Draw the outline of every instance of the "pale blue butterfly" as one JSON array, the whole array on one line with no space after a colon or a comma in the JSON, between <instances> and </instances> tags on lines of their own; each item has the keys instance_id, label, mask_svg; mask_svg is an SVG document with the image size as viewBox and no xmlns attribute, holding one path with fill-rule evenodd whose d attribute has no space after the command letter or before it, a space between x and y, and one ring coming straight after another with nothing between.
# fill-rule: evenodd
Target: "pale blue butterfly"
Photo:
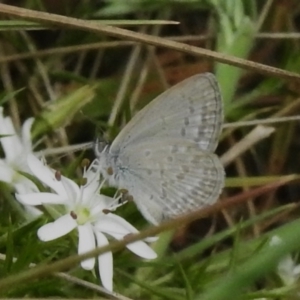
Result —
<instances>
[{"instance_id":1,"label":"pale blue butterfly","mask_svg":"<svg viewBox=\"0 0 300 300\"><path fill-rule=\"evenodd\" d=\"M218 157L213 153L217 146L223 122L223 110L221 93L214 74L205 73L190 77L164 92L135 115L116 138L110 146L101 147L95 142L95 150L99 163L99 170L109 184L120 189L125 189L132 197L138 208L147 220L154 224L158 224L163 220L212 204L218 199L224 184L224 169Z\"/></svg>"}]
</instances>

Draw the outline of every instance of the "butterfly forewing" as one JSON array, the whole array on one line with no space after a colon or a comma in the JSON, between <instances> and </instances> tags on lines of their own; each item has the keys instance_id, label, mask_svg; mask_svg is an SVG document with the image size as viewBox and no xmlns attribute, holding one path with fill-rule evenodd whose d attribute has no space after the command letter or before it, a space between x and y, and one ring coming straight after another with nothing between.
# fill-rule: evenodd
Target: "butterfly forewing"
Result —
<instances>
[{"instance_id":1,"label":"butterfly forewing","mask_svg":"<svg viewBox=\"0 0 300 300\"><path fill-rule=\"evenodd\" d=\"M189 140L197 144L201 150L215 151L220 133L223 119L222 102L218 84L213 74L206 73L193 76L185 80L174 86L160 95L137 114L133 118L122 131L112 144L111 153L119 153L123 148L150 137L156 137L160 139L168 137L173 138L181 137L182 139Z\"/></svg>"}]
</instances>

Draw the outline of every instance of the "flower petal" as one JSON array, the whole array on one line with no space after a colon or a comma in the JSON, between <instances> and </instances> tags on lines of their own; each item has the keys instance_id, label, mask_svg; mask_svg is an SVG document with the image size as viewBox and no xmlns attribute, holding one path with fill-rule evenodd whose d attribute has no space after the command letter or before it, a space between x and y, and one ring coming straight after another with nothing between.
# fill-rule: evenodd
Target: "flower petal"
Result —
<instances>
[{"instance_id":1,"label":"flower petal","mask_svg":"<svg viewBox=\"0 0 300 300\"><path fill-rule=\"evenodd\" d=\"M131 224L123 218L117 215L111 213L106 216L108 217L116 223L117 223L121 226L127 230L127 232L134 233L138 233L139 231Z\"/></svg>"},{"instance_id":2,"label":"flower petal","mask_svg":"<svg viewBox=\"0 0 300 300\"><path fill-rule=\"evenodd\" d=\"M127 248L132 252L142 258L147 259L153 259L157 258L157 255L155 251L148 245L145 242L141 241L137 241L126 245ZM111 233L111 234L115 239L120 240L124 239L124 235L115 233Z\"/></svg>"},{"instance_id":3,"label":"flower petal","mask_svg":"<svg viewBox=\"0 0 300 300\"><path fill-rule=\"evenodd\" d=\"M102 184L103 180L101 183L100 178L100 177L99 173L92 171L90 169L87 171L85 171L83 176L86 178L87 182L85 186L89 186L89 189L93 191L93 193L97 193L95 192L99 190L99 189ZM92 161L92 163L91 166L93 163Z\"/></svg>"},{"instance_id":4,"label":"flower petal","mask_svg":"<svg viewBox=\"0 0 300 300\"><path fill-rule=\"evenodd\" d=\"M23 147L24 147L26 152L28 153L32 151L31 133L31 128L34 121L34 118L29 118L23 123L22 130L22 141Z\"/></svg>"},{"instance_id":5,"label":"flower petal","mask_svg":"<svg viewBox=\"0 0 300 300\"><path fill-rule=\"evenodd\" d=\"M106 216L113 220L117 223L119 223L122 227L127 229L129 233L137 233L139 232L132 224L128 222L123 218L117 215L111 213ZM143 240L145 241L149 243L150 243L154 242L158 240L158 237L148 237Z\"/></svg>"},{"instance_id":6,"label":"flower petal","mask_svg":"<svg viewBox=\"0 0 300 300\"><path fill-rule=\"evenodd\" d=\"M61 176L61 182L67 195L68 200L74 205L76 201L76 200L80 200L81 192L80 194L80 189L76 183L68 178L63 176Z\"/></svg>"},{"instance_id":7,"label":"flower petal","mask_svg":"<svg viewBox=\"0 0 300 300\"><path fill-rule=\"evenodd\" d=\"M84 185L82 188L82 203L87 205L92 202L94 201L92 200L96 194L97 193L98 193L100 186L100 184L98 180L96 181L95 179L95 181L89 184Z\"/></svg>"},{"instance_id":8,"label":"flower petal","mask_svg":"<svg viewBox=\"0 0 300 300\"><path fill-rule=\"evenodd\" d=\"M51 223L49 223L43 226L39 229L37 234L38 234L39 239L43 241L50 241L63 236L65 235L74 229L77 225L76 221L68 214L63 216Z\"/></svg>"},{"instance_id":9,"label":"flower petal","mask_svg":"<svg viewBox=\"0 0 300 300\"><path fill-rule=\"evenodd\" d=\"M28 216L28 218L33 219L34 217L34 219L41 216L42 214L43 216L43 212L41 211L37 208L32 206L24 205L25 214L29 215Z\"/></svg>"},{"instance_id":10,"label":"flower petal","mask_svg":"<svg viewBox=\"0 0 300 300\"><path fill-rule=\"evenodd\" d=\"M18 194L15 194L17 200L23 204L28 205L34 205L51 204L65 204L65 199L62 197L56 194L48 193L36 193L20 194L16 193Z\"/></svg>"},{"instance_id":11,"label":"flower petal","mask_svg":"<svg viewBox=\"0 0 300 300\"><path fill-rule=\"evenodd\" d=\"M296 265L293 270L293 275L298 278L300 274L300 265Z\"/></svg>"},{"instance_id":12,"label":"flower petal","mask_svg":"<svg viewBox=\"0 0 300 300\"><path fill-rule=\"evenodd\" d=\"M113 214L108 214L95 224L95 228L100 231L108 234L119 240L123 239L127 234L133 233L129 231L130 226L128 226L129 223L122 218ZM157 255L154 250L150 247L143 241L136 241L125 246L131 251L137 255L143 258L149 259L153 259L157 257ZM120 223L126 224L126 227L123 227ZM132 225L136 232L134 233L138 232ZM122 220L122 222L119 221Z\"/></svg>"},{"instance_id":13,"label":"flower petal","mask_svg":"<svg viewBox=\"0 0 300 300\"><path fill-rule=\"evenodd\" d=\"M143 240L148 243L154 243L155 242L160 238L155 236L153 237L148 237Z\"/></svg>"},{"instance_id":14,"label":"flower petal","mask_svg":"<svg viewBox=\"0 0 300 300\"><path fill-rule=\"evenodd\" d=\"M124 236L132 232L128 230L128 229L117 222L116 222L114 218L112 218L113 214L109 213L109 214L103 216L100 220L95 223L95 228L99 231L106 233L112 236L116 235L115 234L119 236Z\"/></svg>"},{"instance_id":15,"label":"flower petal","mask_svg":"<svg viewBox=\"0 0 300 300\"><path fill-rule=\"evenodd\" d=\"M3 114L1 117L0 135L9 135L11 136L7 136L0 139L4 153L5 153L6 160L9 162L13 162L14 160L18 159L18 155L23 152L23 146L20 139L17 135L11 119L10 117L3 117Z\"/></svg>"},{"instance_id":16,"label":"flower petal","mask_svg":"<svg viewBox=\"0 0 300 300\"><path fill-rule=\"evenodd\" d=\"M278 264L277 269L278 274L282 280L286 285L290 285L296 282L296 278L293 273L295 265L295 263L291 255L290 254L282 258Z\"/></svg>"},{"instance_id":17,"label":"flower petal","mask_svg":"<svg viewBox=\"0 0 300 300\"><path fill-rule=\"evenodd\" d=\"M5 161L1 159L0 162L0 181L2 181L8 183L12 183L15 172Z\"/></svg>"},{"instance_id":18,"label":"flower petal","mask_svg":"<svg viewBox=\"0 0 300 300\"><path fill-rule=\"evenodd\" d=\"M42 163L39 159L32 154L29 154L27 158L28 165L33 174L40 180L45 184L55 191L58 194L67 198L67 195L65 190L61 182L61 181L56 180L54 172L49 168Z\"/></svg>"},{"instance_id":19,"label":"flower petal","mask_svg":"<svg viewBox=\"0 0 300 300\"><path fill-rule=\"evenodd\" d=\"M134 253L139 256L146 259L153 259L157 258L157 255L155 251L143 241L137 241L133 243L131 243L126 245L127 248Z\"/></svg>"},{"instance_id":20,"label":"flower petal","mask_svg":"<svg viewBox=\"0 0 300 300\"><path fill-rule=\"evenodd\" d=\"M111 252L106 252L98 257L99 272L102 284L107 290L112 291L113 289L113 257ZM95 231L95 234L97 242L98 247L104 246L108 244L108 241L106 237L101 232Z\"/></svg>"},{"instance_id":21,"label":"flower petal","mask_svg":"<svg viewBox=\"0 0 300 300\"><path fill-rule=\"evenodd\" d=\"M24 176L20 175L20 176L17 183L14 183L14 187L17 193L20 194L35 193L39 193L39 191L36 185L30 180Z\"/></svg>"},{"instance_id":22,"label":"flower petal","mask_svg":"<svg viewBox=\"0 0 300 300\"><path fill-rule=\"evenodd\" d=\"M82 254L87 252L96 248L95 239L93 231L91 224L87 223L88 224L78 226L79 237L78 250L78 254ZM93 257L91 258L80 262L83 269L88 270L90 270L94 268L95 264L95 258Z\"/></svg>"},{"instance_id":23,"label":"flower petal","mask_svg":"<svg viewBox=\"0 0 300 300\"><path fill-rule=\"evenodd\" d=\"M91 213L93 216L97 216L97 214L103 215L103 210L106 209L110 209L110 204L115 201L113 198L104 195L98 194L92 196L91 200L94 204L92 208L91 209ZM87 202L87 198L86 201L84 202Z\"/></svg>"}]
</instances>

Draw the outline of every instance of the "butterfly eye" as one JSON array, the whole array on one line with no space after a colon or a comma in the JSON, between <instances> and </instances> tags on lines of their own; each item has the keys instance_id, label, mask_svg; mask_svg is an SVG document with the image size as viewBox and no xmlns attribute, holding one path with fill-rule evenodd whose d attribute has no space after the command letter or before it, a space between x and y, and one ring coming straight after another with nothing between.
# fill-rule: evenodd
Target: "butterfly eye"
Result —
<instances>
[{"instance_id":1,"label":"butterfly eye","mask_svg":"<svg viewBox=\"0 0 300 300\"><path fill-rule=\"evenodd\" d=\"M96 138L94 142L93 149L94 147L94 153L97 155L95 156L100 156L107 147L108 146L108 142L102 138Z\"/></svg>"}]
</instances>

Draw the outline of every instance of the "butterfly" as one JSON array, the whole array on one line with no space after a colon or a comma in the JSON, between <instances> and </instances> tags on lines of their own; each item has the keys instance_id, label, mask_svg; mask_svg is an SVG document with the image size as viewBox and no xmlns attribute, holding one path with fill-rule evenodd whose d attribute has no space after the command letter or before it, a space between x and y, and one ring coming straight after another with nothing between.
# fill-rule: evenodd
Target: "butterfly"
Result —
<instances>
[{"instance_id":1,"label":"butterfly","mask_svg":"<svg viewBox=\"0 0 300 300\"><path fill-rule=\"evenodd\" d=\"M127 192L135 203L142 214L148 221L154 224L158 224L165 220L214 203L218 198L224 185L224 169L218 157L214 152L217 146L223 123L223 109L221 93L215 76L209 72L193 76L168 89L138 112L117 136L111 145L101 146L97 141L94 145L95 154L98 158L99 171L109 184Z\"/></svg>"}]
</instances>

